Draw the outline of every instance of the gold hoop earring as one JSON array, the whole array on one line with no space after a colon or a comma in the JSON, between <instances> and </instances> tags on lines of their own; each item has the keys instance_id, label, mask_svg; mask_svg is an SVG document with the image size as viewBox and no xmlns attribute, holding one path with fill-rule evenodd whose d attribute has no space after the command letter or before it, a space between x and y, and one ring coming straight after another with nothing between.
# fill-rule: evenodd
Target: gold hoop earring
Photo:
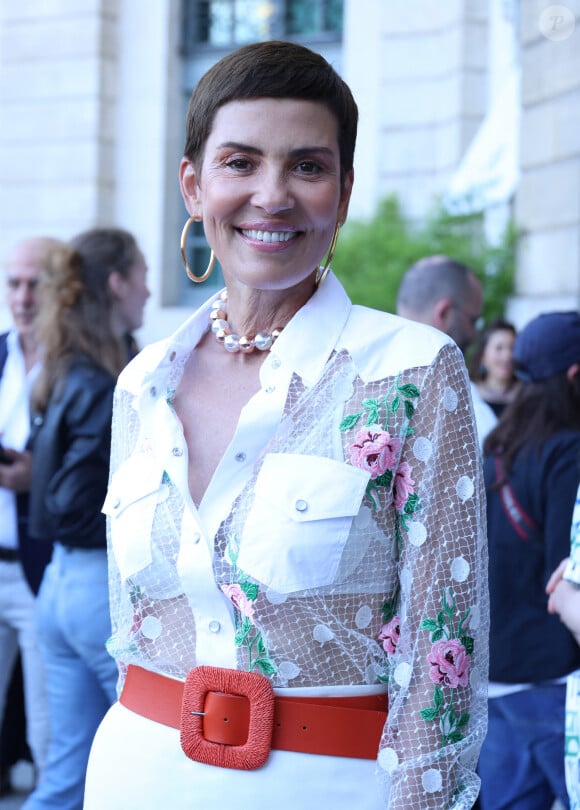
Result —
<instances>
[{"instance_id":1,"label":"gold hoop earring","mask_svg":"<svg viewBox=\"0 0 580 810\"><path fill-rule=\"evenodd\" d=\"M211 274L213 270L215 262L215 255L212 248L211 250L209 263L205 273L199 276L195 275L189 266L187 259L186 248L187 235L192 222L199 221L196 217L190 216L186 222L182 231L180 242L181 257L188 277L192 281L196 283L204 282Z\"/></svg>"},{"instance_id":2,"label":"gold hoop earring","mask_svg":"<svg viewBox=\"0 0 580 810\"><path fill-rule=\"evenodd\" d=\"M330 264L335 250L338 239L340 227L341 227L339 222L337 222L334 231L324 266L321 269L319 275L318 273L315 282L317 289L326 277L330 268Z\"/></svg>"}]
</instances>

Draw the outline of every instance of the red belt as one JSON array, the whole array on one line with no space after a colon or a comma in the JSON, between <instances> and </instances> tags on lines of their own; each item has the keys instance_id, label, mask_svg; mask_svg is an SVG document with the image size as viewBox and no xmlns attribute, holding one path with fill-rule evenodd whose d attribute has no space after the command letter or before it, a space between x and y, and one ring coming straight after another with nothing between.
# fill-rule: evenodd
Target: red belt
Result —
<instances>
[{"instance_id":1,"label":"red belt","mask_svg":"<svg viewBox=\"0 0 580 810\"><path fill-rule=\"evenodd\" d=\"M130 664L120 699L125 707L151 720L180 730L182 748L191 759L222 767L249 769L260 767L267 759L271 748L309 753L368 759L376 759L382 731L387 717L387 694L358 697L275 697L270 681L259 674L205 666L192 668L184 683Z\"/></svg>"}]
</instances>

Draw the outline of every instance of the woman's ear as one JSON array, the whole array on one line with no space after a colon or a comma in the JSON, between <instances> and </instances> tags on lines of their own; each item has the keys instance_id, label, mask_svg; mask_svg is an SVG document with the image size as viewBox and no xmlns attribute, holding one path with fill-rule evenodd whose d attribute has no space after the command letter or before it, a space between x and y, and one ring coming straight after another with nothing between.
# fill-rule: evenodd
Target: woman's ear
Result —
<instances>
[{"instance_id":1,"label":"woman's ear","mask_svg":"<svg viewBox=\"0 0 580 810\"><path fill-rule=\"evenodd\" d=\"M125 284L125 280L123 276L117 271L113 271L109 276L107 281L108 287L112 295L116 299L122 298Z\"/></svg>"},{"instance_id":2,"label":"woman's ear","mask_svg":"<svg viewBox=\"0 0 580 810\"><path fill-rule=\"evenodd\" d=\"M183 198L186 209L191 216L198 219L202 217L201 197L197 174L192 163L186 158L182 158L179 170L179 177L181 193Z\"/></svg>"}]
</instances>

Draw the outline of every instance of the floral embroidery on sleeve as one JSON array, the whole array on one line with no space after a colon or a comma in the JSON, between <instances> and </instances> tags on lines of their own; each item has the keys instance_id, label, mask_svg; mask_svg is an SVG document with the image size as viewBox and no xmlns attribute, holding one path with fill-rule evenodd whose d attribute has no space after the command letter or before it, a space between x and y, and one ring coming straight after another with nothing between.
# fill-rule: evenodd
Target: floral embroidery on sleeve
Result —
<instances>
[{"instance_id":1,"label":"floral embroidery on sleeve","mask_svg":"<svg viewBox=\"0 0 580 810\"><path fill-rule=\"evenodd\" d=\"M353 465L369 473L370 477L366 490L366 496L370 499L375 512L381 505L380 491L383 487L387 491L392 488L393 504L398 516L396 524L396 539L400 548L401 543L401 528L407 530L409 518L419 508L419 497L414 489L415 482L412 476L412 469L409 463L405 461L397 465L402 446L402 440L388 432L389 416L396 414L400 407L404 408L406 418L410 421L415 411L414 400L420 396L420 390L412 383L400 385L397 378L383 399L365 399L362 403L363 411L345 416L340 425L340 430L344 432L354 428L366 412L366 425L357 431L354 442L349 445L350 460ZM384 428L379 423L382 410L384 414ZM406 429L406 436L414 432L409 424Z\"/></svg>"},{"instance_id":2,"label":"floral embroidery on sleeve","mask_svg":"<svg viewBox=\"0 0 580 810\"><path fill-rule=\"evenodd\" d=\"M239 544L237 538L234 534L228 538L226 555L232 567L231 584L221 585L221 590L232 603L234 608L235 634L235 645L246 649L248 660L248 671L258 670L265 675L271 675L276 673L277 669L269 654L262 632L255 624L254 606L259 593L259 585L251 581L248 575L238 568L237 563L239 552Z\"/></svg>"},{"instance_id":3,"label":"floral embroidery on sleeve","mask_svg":"<svg viewBox=\"0 0 580 810\"><path fill-rule=\"evenodd\" d=\"M452 591L449 589L443 592L442 602L443 606L435 618L424 618L421 624L421 629L429 631L432 646L427 658L430 679L435 684L432 705L420 710L421 717L428 722L439 721L442 747L462 740L464 736L463 731L469 720L470 714L465 711L458 716L453 705L456 688L467 687L473 647L473 638L467 634L467 623L470 613L469 609L460 619L456 633L454 630L453 619L456 603ZM447 700L444 692L449 689Z\"/></svg>"}]
</instances>

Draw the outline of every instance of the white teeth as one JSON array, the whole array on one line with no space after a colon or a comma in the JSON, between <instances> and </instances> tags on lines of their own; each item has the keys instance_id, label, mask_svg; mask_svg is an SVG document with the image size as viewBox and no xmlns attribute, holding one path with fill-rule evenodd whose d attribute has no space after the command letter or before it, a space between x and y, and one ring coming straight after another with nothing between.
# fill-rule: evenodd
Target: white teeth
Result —
<instances>
[{"instance_id":1,"label":"white teeth","mask_svg":"<svg viewBox=\"0 0 580 810\"><path fill-rule=\"evenodd\" d=\"M273 231L247 230L242 230L243 235L249 238L267 243L276 242L286 242L295 237L297 233L287 231L277 232Z\"/></svg>"}]
</instances>

